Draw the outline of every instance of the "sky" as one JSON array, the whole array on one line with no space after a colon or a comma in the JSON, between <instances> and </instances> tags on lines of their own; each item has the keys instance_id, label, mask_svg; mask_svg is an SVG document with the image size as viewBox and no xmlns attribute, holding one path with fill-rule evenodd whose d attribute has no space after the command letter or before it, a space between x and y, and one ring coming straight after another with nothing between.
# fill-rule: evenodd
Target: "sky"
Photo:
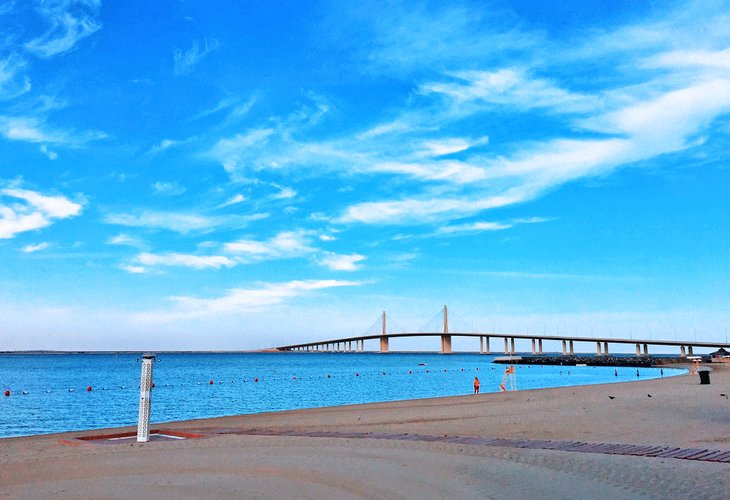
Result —
<instances>
[{"instance_id":1,"label":"sky","mask_svg":"<svg viewBox=\"0 0 730 500\"><path fill-rule=\"evenodd\" d=\"M0 350L253 349L375 332L381 311L388 311L390 331L419 331L446 304L463 330L726 341L730 299L730 4L720 1L585 1L351 2L18 0L3 0L0 11ZM391 343L391 348L437 348L438 339L420 340L420 344ZM453 348L479 349L463 338Z\"/></svg>"}]
</instances>

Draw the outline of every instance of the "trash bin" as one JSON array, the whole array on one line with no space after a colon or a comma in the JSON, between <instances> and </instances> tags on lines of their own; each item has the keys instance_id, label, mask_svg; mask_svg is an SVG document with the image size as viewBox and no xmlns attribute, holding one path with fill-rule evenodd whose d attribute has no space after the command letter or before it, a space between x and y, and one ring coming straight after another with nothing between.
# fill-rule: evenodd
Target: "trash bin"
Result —
<instances>
[{"instance_id":1,"label":"trash bin","mask_svg":"<svg viewBox=\"0 0 730 500\"><path fill-rule=\"evenodd\" d=\"M700 379L700 383L701 385L710 384L710 371L708 370L700 370L702 371L698 371L698 372Z\"/></svg>"}]
</instances>

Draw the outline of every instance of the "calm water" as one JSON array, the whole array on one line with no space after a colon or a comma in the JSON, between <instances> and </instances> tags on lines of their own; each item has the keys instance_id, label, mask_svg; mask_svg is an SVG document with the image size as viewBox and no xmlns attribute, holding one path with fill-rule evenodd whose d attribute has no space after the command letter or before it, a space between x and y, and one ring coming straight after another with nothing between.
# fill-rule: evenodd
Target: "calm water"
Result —
<instances>
[{"instance_id":1,"label":"calm water","mask_svg":"<svg viewBox=\"0 0 730 500\"><path fill-rule=\"evenodd\" d=\"M152 395L152 422L157 422L347 404L470 394L474 376L479 376L482 392L498 392L505 366L492 364L493 355L455 354L450 355L410 353L381 355L372 353L184 354L164 354L159 354L154 367L155 388ZM140 359L134 355L94 354L63 354L59 355L0 355L0 387L11 391L11 397L0 396L0 437L4 437L121 426L136 425L139 400ZM618 368L618 378L614 374L614 368L591 367L516 366L517 389L528 389L637 380L636 368ZM640 379L660 377L659 369L641 369ZM664 376L676 375L684 371L664 368Z\"/></svg>"}]
</instances>

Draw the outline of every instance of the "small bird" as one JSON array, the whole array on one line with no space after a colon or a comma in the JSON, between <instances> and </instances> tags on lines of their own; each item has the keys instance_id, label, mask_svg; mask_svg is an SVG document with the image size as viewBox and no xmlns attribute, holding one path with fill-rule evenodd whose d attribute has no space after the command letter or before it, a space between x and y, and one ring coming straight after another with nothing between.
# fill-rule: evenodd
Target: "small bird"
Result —
<instances>
[{"instance_id":1,"label":"small bird","mask_svg":"<svg viewBox=\"0 0 730 500\"><path fill-rule=\"evenodd\" d=\"M652 396L651 394L647 394L647 395L650 399Z\"/></svg>"},{"instance_id":2,"label":"small bird","mask_svg":"<svg viewBox=\"0 0 730 500\"><path fill-rule=\"evenodd\" d=\"M613 400L615 397L616 396L613 396L609 395L609 397L608 395L609 399Z\"/></svg>"}]
</instances>

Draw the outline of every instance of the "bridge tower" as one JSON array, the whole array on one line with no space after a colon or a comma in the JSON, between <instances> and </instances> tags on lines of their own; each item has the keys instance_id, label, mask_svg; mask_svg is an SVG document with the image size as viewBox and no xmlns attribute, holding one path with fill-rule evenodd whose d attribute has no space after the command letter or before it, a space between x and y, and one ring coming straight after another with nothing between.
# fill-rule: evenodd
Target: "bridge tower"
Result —
<instances>
[{"instance_id":1,"label":"bridge tower","mask_svg":"<svg viewBox=\"0 0 730 500\"><path fill-rule=\"evenodd\" d=\"M449 354L452 352L451 335L449 335L448 320L448 309L446 305L444 305L443 312L443 333L441 337L441 354Z\"/></svg>"},{"instance_id":2,"label":"bridge tower","mask_svg":"<svg viewBox=\"0 0 730 500\"><path fill-rule=\"evenodd\" d=\"M382 333L380 339L380 353L387 353L389 349L389 339L387 336L387 320L386 311L383 311L382 316Z\"/></svg>"}]
</instances>

